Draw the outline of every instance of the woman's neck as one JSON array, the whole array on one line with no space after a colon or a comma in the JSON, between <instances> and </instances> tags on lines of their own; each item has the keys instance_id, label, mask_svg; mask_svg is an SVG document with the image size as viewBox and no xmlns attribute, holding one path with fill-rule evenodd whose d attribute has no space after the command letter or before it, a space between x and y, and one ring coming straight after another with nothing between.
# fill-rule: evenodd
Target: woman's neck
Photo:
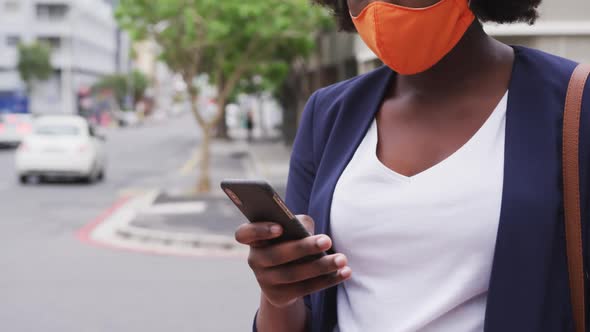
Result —
<instances>
[{"instance_id":1,"label":"woman's neck","mask_svg":"<svg viewBox=\"0 0 590 332\"><path fill-rule=\"evenodd\" d=\"M398 75L396 82L392 87L392 94L399 96L417 96L421 98L437 98L451 95L467 91L475 83L489 73L497 70L501 65L511 66L514 56L512 48L499 42L487 35L478 21L474 21L456 47L437 64L425 72L413 75Z\"/></svg>"}]
</instances>

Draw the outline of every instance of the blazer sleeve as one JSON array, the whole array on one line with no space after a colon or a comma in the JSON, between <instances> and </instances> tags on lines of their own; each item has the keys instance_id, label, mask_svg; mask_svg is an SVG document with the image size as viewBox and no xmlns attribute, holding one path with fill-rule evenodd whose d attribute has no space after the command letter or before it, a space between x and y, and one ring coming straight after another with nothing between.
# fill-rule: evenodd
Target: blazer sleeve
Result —
<instances>
[{"instance_id":1,"label":"blazer sleeve","mask_svg":"<svg viewBox=\"0 0 590 332\"><path fill-rule=\"evenodd\" d=\"M586 313L586 328L588 332L590 332L590 307L589 303L590 295L590 228L590 220L585 220L585 222L582 226L582 229L585 233L583 241L584 255L584 266L585 285ZM590 78L585 85L585 89L583 94L580 130L580 142L587 142L590 130L588 126L590 118ZM587 187L580 190L585 193L586 210L590 210L590 188ZM580 144L581 152L586 155L590 154L590 150L587 144ZM586 178L590 178L590 170L588 167L588 157L586 160ZM589 183L587 179L585 183ZM586 213L587 217L590 213Z\"/></svg>"},{"instance_id":2,"label":"blazer sleeve","mask_svg":"<svg viewBox=\"0 0 590 332\"><path fill-rule=\"evenodd\" d=\"M314 112L317 92L310 97L310 98L303 112L295 140L291 156L286 195L286 203L291 210L296 214L308 214L309 202L316 171L316 163L314 159L315 153L315 145L313 132L314 120Z\"/></svg>"},{"instance_id":3,"label":"blazer sleeve","mask_svg":"<svg viewBox=\"0 0 590 332\"><path fill-rule=\"evenodd\" d=\"M285 201L290 210L296 214L308 214L309 201L316 173L316 163L314 160L313 117L317 95L317 91L309 99L302 114L293 147L291 155ZM304 299L305 305L310 309L310 299L308 295ZM253 331L257 332L256 319L258 313L256 313L253 325Z\"/></svg>"}]
</instances>

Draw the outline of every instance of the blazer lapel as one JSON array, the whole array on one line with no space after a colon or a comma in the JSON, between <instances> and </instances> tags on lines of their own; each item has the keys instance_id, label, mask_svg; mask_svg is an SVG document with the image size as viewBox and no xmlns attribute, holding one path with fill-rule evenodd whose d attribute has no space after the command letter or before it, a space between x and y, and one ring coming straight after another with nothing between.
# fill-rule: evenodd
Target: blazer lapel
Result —
<instances>
[{"instance_id":1,"label":"blazer lapel","mask_svg":"<svg viewBox=\"0 0 590 332\"><path fill-rule=\"evenodd\" d=\"M547 72L540 69L535 58L525 56L526 51L516 47L516 56L509 94L506 128L504 182L501 214L489 290L485 327L485 331L557 331L542 325L547 303L552 297L548 289L558 290L562 285L548 285L549 281L561 280L554 271L566 271L563 238L561 184L561 129L563 104L565 93ZM556 329L563 331L563 327Z\"/></svg>"},{"instance_id":2,"label":"blazer lapel","mask_svg":"<svg viewBox=\"0 0 590 332\"><path fill-rule=\"evenodd\" d=\"M333 127L339 129L333 131L327 140L322 161L317 171L316 179L321 179L314 185L310 207L310 213L316 220L316 234L322 233L330 235L330 216L333 194L338 180L357 149L369 128L383 100L389 84L395 75L388 67L384 66L369 75L360 78L364 81L357 82L341 101ZM327 311L315 310L312 318L314 322L319 323L314 325L314 331L331 331L337 322L336 301L336 287L334 287L311 295L315 308L322 308ZM319 113L323 110L314 110Z\"/></svg>"}]
</instances>

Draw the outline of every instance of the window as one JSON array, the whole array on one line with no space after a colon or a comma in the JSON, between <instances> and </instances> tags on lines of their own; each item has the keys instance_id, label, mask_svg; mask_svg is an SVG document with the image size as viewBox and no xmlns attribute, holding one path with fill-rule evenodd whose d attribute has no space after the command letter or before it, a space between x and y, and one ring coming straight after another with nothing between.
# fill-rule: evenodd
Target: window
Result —
<instances>
[{"instance_id":1,"label":"window","mask_svg":"<svg viewBox=\"0 0 590 332\"><path fill-rule=\"evenodd\" d=\"M66 17L69 7L65 4L36 4L36 10L37 18L40 20L50 20L48 21L62 20Z\"/></svg>"},{"instance_id":2,"label":"window","mask_svg":"<svg viewBox=\"0 0 590 332\"><path fill-rule=\"evenodd\" d=\"M61 46L61 39L58 37L40 37L37 39L39 43L43 44L49 47L54 51L59 49Z\"/></svg>"},{"instance_id":3,"label":"window","mask_svg":"<svg viewBox=\"0 0 590 332\"><path fill-rule=\"evenodd\" d=\"M35 135L46 136L76 136L80 135L80 130L77 126L61 125L44 125L38 126L35 130Z\"/></svg>"},{"instance_id":4,"label":"window","mask_svg":"<svg viewBox=\"0 0 590 332\"><path fill-rule=\"evenodd\" d=\"M6 36L6 46L11 47L15 47L19 45L21 40L20 41L20 37L15 35L10 35Z\"/></svg>"},{"instance_id":5,"label":"window","mask_svg":"<svg viewBox=\"0 0 590 332\"><path fill-rule=\"evenodd\" d=\"M6 0L4 3L4 11L8 13L18 11L20 7L20 4L18 0Z\"/></svg>"}]
</instances>

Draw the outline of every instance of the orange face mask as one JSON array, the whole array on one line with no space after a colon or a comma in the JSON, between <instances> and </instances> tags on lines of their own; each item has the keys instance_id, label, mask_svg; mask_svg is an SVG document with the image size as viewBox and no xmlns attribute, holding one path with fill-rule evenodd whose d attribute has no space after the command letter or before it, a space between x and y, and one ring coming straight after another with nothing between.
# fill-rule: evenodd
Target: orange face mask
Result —
<instances>
[{"instance_id":1,"label":"orange face mask","mask_svg":"<svg viewBox=\"0 0 590 332\"><path fill-rule=\"evenodd\" d=\"M455 47L473 21L475 17L469 8L467 0L443 0L431 6L423 8L410 8L380 1L369 3L357 17L351 17L361 37L368 46L385 64L398 73L405 75L410 75L424 72L436 64Z\"/></svg>"}]
</instances>

